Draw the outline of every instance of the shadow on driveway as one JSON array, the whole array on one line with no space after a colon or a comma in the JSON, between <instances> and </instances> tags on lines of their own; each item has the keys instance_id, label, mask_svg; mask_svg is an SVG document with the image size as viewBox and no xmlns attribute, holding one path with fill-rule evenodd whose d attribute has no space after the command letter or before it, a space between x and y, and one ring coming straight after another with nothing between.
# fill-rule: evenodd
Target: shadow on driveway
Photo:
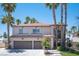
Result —
<instances>
[{"instance_id":1,"label":"shadow on driveway","mask_svg":"<svg viewBox=\"0 0 79 59\"><path fill-rule=\"evenodd\" d=\"M11 53L22 53L26 51L23 49L8 49L8 52Z\"/></svg>"}]
</instances>

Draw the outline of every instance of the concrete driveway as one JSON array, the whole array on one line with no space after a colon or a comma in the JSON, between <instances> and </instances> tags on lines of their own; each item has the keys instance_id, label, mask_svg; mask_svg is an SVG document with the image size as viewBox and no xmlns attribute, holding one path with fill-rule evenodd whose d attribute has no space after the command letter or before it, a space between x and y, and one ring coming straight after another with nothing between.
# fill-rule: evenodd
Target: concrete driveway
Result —
<instances>
[{"instance_id":1,"label":"concrete driveway","mask_svg":"<svg viewBox=\"0 0 79 59\"><path fill-rule=\"evenodd\" d=\"M42 50L32 49L10 49L0 48L0 56L47 56L44 54L44 50L40 49ZM48 56L61 56L60 52L56 50L48 50L53 53Z\"/></svg>"}]
</instances>

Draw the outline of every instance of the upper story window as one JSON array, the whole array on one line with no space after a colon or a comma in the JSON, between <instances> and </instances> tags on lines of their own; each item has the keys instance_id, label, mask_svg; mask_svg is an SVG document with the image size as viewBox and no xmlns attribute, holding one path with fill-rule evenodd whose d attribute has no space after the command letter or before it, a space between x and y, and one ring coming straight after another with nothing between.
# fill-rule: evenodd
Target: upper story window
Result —
<instances>
[{"instance_id":1,"label":"upper story window","mask_svg":"<svg viewBox=\"0 0 79 59\"><path fill-rule=\"evenodd\" d=\"M33 33L39 33L41 31L38 29L33 29Z\"/></svg>"},{"instance_id":2,"label":"upper story window","mask_svg":"<svg viewBox=\"0 0 79 59\"><path fill-rule=\"evenodd\" d=\"M23 34L23 28L20 28L19 30L19 34Z\"/></svg>"}]
</instances>

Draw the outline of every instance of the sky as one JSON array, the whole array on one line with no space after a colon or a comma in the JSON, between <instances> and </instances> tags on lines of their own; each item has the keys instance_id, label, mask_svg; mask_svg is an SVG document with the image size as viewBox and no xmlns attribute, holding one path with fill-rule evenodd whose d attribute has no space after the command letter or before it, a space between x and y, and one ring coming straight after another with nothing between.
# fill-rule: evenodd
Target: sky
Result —
<instances>
[{"instance_id":1,"label":"sky","mask_svg":"<svg viewBox=\"0 0 79 59\"><path fill-rule=\"evenodd\" d=\"M15 19L14 22L16 19L20 19L22 23L25 21L25 17L28 16L31 18L35 18L37 20L41 23L53 24L53 19L52 10L51 10L47 7L46 6L44 3L17 3L16 5L16 9L15 10L12 14ZM68 3L68 7L67 14L68 12L67 16L68 14L67 18L68 16L67 21L67 25L68 23L67 29L70 29L72 25L73 26L76 26L78 23L78 21L76 17L79 16L79 4L75 3ZM7 32L6 25L1 23L2 18L1 20L1 18L6 15L6 14L0 5L0 35L3 35L4 32ZM59 21L60 23L60 6L59 6L56 11L57 24ZM12 28L10 28L10 35L12 32Z\"/></svg>"}]
</instances>

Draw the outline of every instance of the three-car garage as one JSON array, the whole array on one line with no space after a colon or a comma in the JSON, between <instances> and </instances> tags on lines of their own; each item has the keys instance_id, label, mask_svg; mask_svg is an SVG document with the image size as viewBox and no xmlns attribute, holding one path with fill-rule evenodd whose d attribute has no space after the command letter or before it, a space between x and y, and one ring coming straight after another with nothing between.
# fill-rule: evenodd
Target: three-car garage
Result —
<instances>
[{"instance_id":1,"label":"three-car garage","mask_svg":"<svg viewBox=\"0 0 79 59\"><path fill-rule=\"evenodd\" d=\"M10 45L12 49L43 49L44 47L42 43L42 42L44 38L45 37L14 37L16 36L10 38ZM53 48L53 40L50 40L51 48Z\"/></svg>"}]
</instances>

